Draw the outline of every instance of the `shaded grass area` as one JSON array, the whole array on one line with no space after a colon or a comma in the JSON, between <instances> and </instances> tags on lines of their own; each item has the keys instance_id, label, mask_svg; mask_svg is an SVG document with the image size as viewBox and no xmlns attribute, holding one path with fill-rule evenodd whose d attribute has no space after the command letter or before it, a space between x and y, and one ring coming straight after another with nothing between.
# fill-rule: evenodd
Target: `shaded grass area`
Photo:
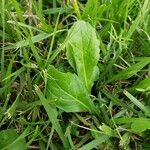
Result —
<instances>
[{"instance_id":1,"label":"shaded grass area","mask_svg":"<svg viewBox=\"0 0 150 150\"><path fill-rule=\"evenodd\" d=\"M44 0L31 0L22 1L12 0L7 2L3 0L0 3L0 57L0 125L0 149L22 150L26 149L55 150L59 149L66 150L88 150L93 149L104 150L113 150L120 149L133 150L131 149L143 150L150 149L149 142L150 130L150 76L149 67L150 59L150 4L149 0L65 0L52 0L48 1Z\"/></svg>"}]
</instances>

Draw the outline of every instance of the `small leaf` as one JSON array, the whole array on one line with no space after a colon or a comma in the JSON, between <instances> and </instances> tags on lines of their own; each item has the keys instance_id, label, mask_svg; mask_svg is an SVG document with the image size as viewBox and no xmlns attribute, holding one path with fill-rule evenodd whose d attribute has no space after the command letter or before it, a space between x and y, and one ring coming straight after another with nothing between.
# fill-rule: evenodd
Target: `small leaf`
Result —
<instances>
[{"instance_id":1,"label":"small leaf","mask_svg":"<svg viewBox=\"0 0 150 150\"><path fill-rule=\"evenodd\" d=\"M114 131L108 126L105 124L101 125L99 128L106 134L112 136L114 135Z\"/></svg>"},{"instance_id":2,"label":"small leaf","mask_svg":"<svg viewBox=\"0 0 150 150\"><path fill-rule=\"evenodd\" d=\"M94 82L97 78L99 74L99 70L97 66L98 61L100 56L99 55L100 50L99 47L99 41L96 35L95 29L88 23L83 21L77 21L70 30L67 38L69 39L67 45L66 44L67 53L67 57L70 64L74 69L77 73L79 77L82 81L89 92L90 92Z\"/></svg>"},{"instance_id":3,"label":"small leaf","mask_svg":"<svg viewBox=\"0 0 150 150\"><path fill-rule=\"evenodd\" d=\"M119 143L120 146L122 147L126 146L130 143L131 133L127 132L125 133L124 134L121 139Z\"/></svg>"},{"instance_id":4,"label":"small leaf","mask_svg":"<svg viewBox=\"0 0 150 150\"><path fill-rule=\"evenodd\" d=\"M48 72L48 89L46 94L49 100L55 100L54 103L58 108L62 109L67 112L77 112L96 111L95 108L94 104L92 102L86 89L83 85L79 78L74 74L68 73L63 73L57 70L52 66L50 66Z\"/></svg>"},{"instance_id":5,"label":"small leaf","mask_svg":"<svg viewBox=\"0 0 150 150\"><path fill-rule=\"evenodd\" d=\"M11 129L6 129L8 130L4 130L0 132L0 149L3 150L7 150L5 149L10 150L26 150L26 143L24 138L22 138L16 141L16 140L19 136L16 131L17 130ZM6 147L8 148L5 148Z\"/></svg>"}]
</instances>

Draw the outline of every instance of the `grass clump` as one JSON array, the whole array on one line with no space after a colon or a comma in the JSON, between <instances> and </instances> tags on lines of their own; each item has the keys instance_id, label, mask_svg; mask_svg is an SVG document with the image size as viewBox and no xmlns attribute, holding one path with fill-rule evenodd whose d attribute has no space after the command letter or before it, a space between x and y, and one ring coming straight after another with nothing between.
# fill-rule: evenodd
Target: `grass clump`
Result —
<instances>
[{"instance_id":1,"label":"grass clump","mask_svg":"<svg viewBox=\"0 0 150 150\"><path fill-rule=\"evenodd\" d=\"M149 66L150 60L149 56L150 40L150 4L149 0L92 0L66 0L68 1L54 0L49 1L43 0L39 0L35 1L31 0L21 1L13 0L7 2L3 0L0 3L0 41L1 49L0 53L1 57L0 62L0 143L0 149L22 150L26 149L55 150L59 149L66 150L80 150L103 149L110 150L123 149L130 150L134 149L141 150L149 149L150 121L150 106L149 95L150 91Z\"/></svg>"}]
</instances>

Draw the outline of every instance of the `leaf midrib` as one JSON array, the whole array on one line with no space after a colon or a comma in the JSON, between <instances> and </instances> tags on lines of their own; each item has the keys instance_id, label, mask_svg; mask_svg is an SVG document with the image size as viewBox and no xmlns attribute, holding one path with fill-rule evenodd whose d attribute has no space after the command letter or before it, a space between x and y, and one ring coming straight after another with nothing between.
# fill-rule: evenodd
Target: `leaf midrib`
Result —
<instances>
[{"instance_id":1,"label":"leaf midrib","mask_svg":"<svg viewBox=\"0 0 150 150\"><path fill-rule=\"evenodd\" d=\"M77 102L84 106L86 109L90 110L90 108L83 103L84 102L80 102L82 101L78 99L77 98L70 94L62 88L61 87L56 81L51 81L56 83L55 84L60 88L58 89L60 89L67 95L73 99ZM56 95L51 91L54 95L58 97L57 95Z\"/></svg>"}]
</instances>

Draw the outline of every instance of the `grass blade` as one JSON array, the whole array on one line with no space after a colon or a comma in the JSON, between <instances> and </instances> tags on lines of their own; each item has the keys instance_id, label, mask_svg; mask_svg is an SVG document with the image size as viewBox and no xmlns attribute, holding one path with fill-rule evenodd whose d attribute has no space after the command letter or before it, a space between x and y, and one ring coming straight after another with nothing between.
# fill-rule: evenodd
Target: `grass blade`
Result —
<instances>
[{"instance_id":1,"label":"grass blade","mask_svg":"<svg viewBox=\"0 0 150 150\"><path fill-rule=\"evenodd\" d=\"M78 149L79 150L91 150L96 147L101 145L101 144L109 139L109 136L103 135L102 135L98 138L97 138L94 140L85 145Z\"/></svg>"},{"instance_id":2,"label":"grass blade","mask_svg":"<svg viewBox=\"0 0 150 150\"><path fill-rule=\"evenodd\" d=\"M146 114L149 116L150 116L150 110L147 108L138 100L132 95L127 91L125 89L123 93L132 101L130 102L132 102Z\"/></svg>"},{"instance_id":3,"label":"grass blade","mask_svg":"<svg viewBox=\"0 0 150 150\"><path fill-rule=\"evenodd\" d=\"M45 98L43 94L39 88L40 87L36 86L35 87L36 92L40 99L42 103L42 104L44 107L47 113L49 118L53 125L53 126L57 132L60 137L65 148L68 149L69 147L69 145L67 139L64 134L62 129L57 118L57 111L55 107L51 107L53 106L47 104L47 100Z\"/></svg>"}]
</instances>

